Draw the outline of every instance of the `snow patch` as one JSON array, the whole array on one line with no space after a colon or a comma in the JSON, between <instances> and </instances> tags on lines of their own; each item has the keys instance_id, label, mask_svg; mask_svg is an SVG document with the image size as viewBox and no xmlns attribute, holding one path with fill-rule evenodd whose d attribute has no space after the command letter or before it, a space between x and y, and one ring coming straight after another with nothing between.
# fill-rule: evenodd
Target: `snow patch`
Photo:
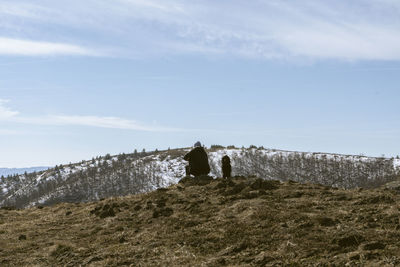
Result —
<instances>
[{"instance_id":1,"label":"snow patch","mask_svg":"<svg viewBox=\"0 0 400 267\"><path fill-rule=\"evenodd\" d=\"M400 159L394 159L393 162L394 168L400 170Z\"/></svg>"}]
</instances>

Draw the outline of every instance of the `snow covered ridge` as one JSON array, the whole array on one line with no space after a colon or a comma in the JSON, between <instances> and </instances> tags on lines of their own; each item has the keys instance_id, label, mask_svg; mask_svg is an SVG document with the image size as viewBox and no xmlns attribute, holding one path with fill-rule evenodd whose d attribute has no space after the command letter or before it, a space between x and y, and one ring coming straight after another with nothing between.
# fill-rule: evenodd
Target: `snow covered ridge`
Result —
<instances>
[{"instance_id":1,"label":"snow covered ridge","mask_svg":"<svg viewBox=\"0 0 400 267\"><path fill-rule=\"evenodd\" d=\"M182 157L191 149L186 148L144 153L123 154L112 156L108 155L90 160L64 166L60 166L33 174L24 174L7 178L0 181L0 206L8 206L27 207L37 205L48 205L60 202L76 202L97 200L102 198L147 192L162 187L177 183L185 174L185 167L187 163ZM394 159L320 153L287 151L259 148L232 148L212 147L208 152L212 176L221 178L221 160L224 155L231 156L232 174L242 176L257 176L265 179L292 180L302 182L310 182L345 188L364 187L369 188L379 186L397 179L400 173L400 160Z\"/></svg>"}]
</instances>

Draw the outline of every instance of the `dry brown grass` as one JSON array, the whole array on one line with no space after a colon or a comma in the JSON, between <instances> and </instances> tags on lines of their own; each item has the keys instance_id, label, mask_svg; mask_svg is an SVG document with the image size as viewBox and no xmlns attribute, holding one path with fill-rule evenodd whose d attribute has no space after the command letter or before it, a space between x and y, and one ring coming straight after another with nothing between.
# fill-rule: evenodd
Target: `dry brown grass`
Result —
<instances>
[{"instance_id":1,"label":"dry brown grass","mask_svg":"<svg viewBox=\"0 0 400 267\"><path fill-rule=\"evenodd\" d=\"M60 204L55 206L22 210L0 210L0 266L205 266L324 266L328 265L345 266L369 265L378 266L394 266L400 264L400 198L394 191L382 190L343 190L308 184L264 182L255 179L241 177L229 181L218 179L213 181L203 180L199 186L196 181L187 181L169 188L140 195L108 199L96 203L78 204Z\"/></svg>"}]
</instances>

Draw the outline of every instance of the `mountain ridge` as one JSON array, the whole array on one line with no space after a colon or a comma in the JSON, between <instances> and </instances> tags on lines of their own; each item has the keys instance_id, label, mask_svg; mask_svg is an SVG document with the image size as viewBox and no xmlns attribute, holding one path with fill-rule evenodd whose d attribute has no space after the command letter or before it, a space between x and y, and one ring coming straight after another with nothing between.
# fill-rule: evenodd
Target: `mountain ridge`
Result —
<instances>
[{"instance_id":1,"label":"mountain ridge","mask_svg":"<svg viewBox=\"0 0 400 267\"><path fill-rule=\"evenodd\" d=\"M0 184L0 206L7 206L28 207L38 205L49 205L60 202L70 202L93 201L102 198L148 192L158 188L176 184L185 174L185 162L182 157L191 148L180 148L161 151L145 152L104 156L77 163L57 166L51 169L33 174L21 175L3 180ZM392 158L316 153L279 150L253 146L246 148L224 147L215 145L207 149L211 170L211 175L215 177L221 177L220 161L223 155L228 155L232 158L233 175L249 176L254 175L268 180L275 179L283 181L292 180L300 182L310 182L345 188L363 187L367 188L376 187L398 179L400 172L400 160Z\"/></svg>"}]
</instances>

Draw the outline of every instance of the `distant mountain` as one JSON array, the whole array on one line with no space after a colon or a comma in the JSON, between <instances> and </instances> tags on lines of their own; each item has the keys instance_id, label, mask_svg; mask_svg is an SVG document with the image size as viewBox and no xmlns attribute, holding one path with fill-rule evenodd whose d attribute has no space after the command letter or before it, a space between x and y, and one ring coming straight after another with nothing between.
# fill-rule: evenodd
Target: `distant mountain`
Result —
<instances>
[{"instance_id":1,"label":"distant mountain","mask_svg":"<svg viewBox=\"0 0 400 267\"><path fill-rule=\"evenodd\" d=\"M26 173L25 172L29 173L42 171L51 168L49 167L45 167L41 166L39 167L21 168L0 168L0 176L4 176L5 177L9 175L22 174Z\"/></svg>"},{"instance_id":2,"label":"distant mountain","mask_svg":"<svg viewBox=\"0 0 400 267\"><path fill-rule=\"evenodd\" d=\"M185 148L160 151L113 155L108 155L77 163L66 165L60 165L53 168L35 173L18 175L0 181L0 206L15 206L20 208L41 205L49 205L62 202L87 202L115 196L122 196L147 192L177 183L185 174L185 162L182 157L191 149ZM342 188L376 188L389 182L396 181L400 176L400 160L392 158L359 156L322 153L287 151L252 146L248 148L213 146L207 150L211 171L210 176L221 177L221 158L225 155L230 155L232 167L232 176L255 176L267 180L294 181L304 183L320 184Z\"/></svg>"}]
</instances>

